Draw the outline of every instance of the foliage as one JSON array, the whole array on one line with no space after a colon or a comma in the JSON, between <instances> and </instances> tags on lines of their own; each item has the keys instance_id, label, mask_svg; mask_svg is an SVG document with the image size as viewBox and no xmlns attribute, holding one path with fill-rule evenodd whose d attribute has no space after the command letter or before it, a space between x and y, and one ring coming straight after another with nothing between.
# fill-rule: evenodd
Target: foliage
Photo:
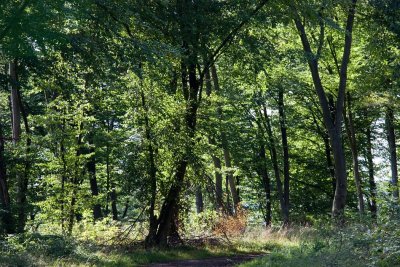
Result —
<instances>
[{"instance_id":1,"label":"foliage","mask_svg":"<svg viewBox=\"0 0 400 267\"><path fill-rule=\"evenodd\" d=\"M400 74L400 6L397 0L331 0L327 1L239 0L224 1L208 0L147 1L63 0L2 0L0 4L0 161L0 240L3 245L0 263L21 265L54 263L125 264L136 261L122 249L134 250L146 260L196 256L193 248L174 251L144 251L137 243L145 242L145 248L167 246L183 240L216 240L229 244L223 249L272 251L271 256L257 263L299 265L356 265L369 260L371 264L389 266L398 264L397 219L399 213L398 180L398 157ZM348 227L340 228L331 225L331 215L341 217L335 221ZM205 245L198 256L216 254ZM254 232L272 241L266 246ZM300 225L314 229L295 232Z\"/></svg>"}]
</instances>

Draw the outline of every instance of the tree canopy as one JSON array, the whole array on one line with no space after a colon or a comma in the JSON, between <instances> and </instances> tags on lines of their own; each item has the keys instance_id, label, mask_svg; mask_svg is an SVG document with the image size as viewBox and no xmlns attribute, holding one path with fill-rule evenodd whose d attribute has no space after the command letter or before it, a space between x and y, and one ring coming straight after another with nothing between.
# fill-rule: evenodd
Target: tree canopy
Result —
<instances>
[{"instance_id":1,"label":"tree canopy","mask_svg":"<svg viewBox=\"0 0 400 267\"><path fill-rule=\"evenodd\" d=\"M195 214L206 214L214 218L239 218L244 212L250 225L278 225L313 224L322 220L331 220L340 226L351 220L382 221L397 214L399 197L398 180L398 157L400 70L400 2L395 0L325 0L319 1L283 0L146 0L109 1L101 0L2 0L0 7L0 234L24 233L31 228L50 225L65 235L71 235L78 222L112 220L127 224L141 224L146 229L144 239L147 247L166 246L180 240L186 229L190 229Z\"/></svg>"}]
</instances>

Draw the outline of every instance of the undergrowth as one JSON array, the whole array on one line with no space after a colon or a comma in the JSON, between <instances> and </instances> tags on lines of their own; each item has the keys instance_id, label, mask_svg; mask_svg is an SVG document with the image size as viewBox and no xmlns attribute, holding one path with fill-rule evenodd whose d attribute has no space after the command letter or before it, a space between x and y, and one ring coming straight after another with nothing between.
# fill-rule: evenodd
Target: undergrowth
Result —
<instances>
[{"instance_id":1,"label":"undergrowth","mask_svg":"<svg viewBox=\"0 0 400 267\"><path fill-rule=\"evenodd\" d=\"M283 246L272 246L269 253L263 257L240 265L241 267L276 266L294 267L301 266L310 266L314 267L325 266L333 266L370 267L368 266L389 267L400 266L400 223L396 220L392 220L385 223L377 225L370 225L366 223L353 223L344 227L339 227L328 225L313 228L304 235L298 232L296 235L296 242L291 242ZM286 234L283 230L281 238L283 238Z\"/></svg>"},{"instance_id":2,"label":"undergrowth","mask_svg":"<svg viewBox=\"0 0 400 267\"><path fill-rule=\"evenodd\" d=\"M207 228L206 225L199 226L200 232L181 233L185 244L178 244L167 249L157 249L145 250L143 244L144 230L145 226L116 223L106 219L95 224L85 221L76 226L71 236L66 235L61 233L59 227L48 224L23 234L6 236L0 239L0 266L141 266L151 263L190 259L199 259L242 254L259 254L261 258L242 264L241 267L266 266L344 266L379 266L383 267L400 266L400 223L395 219L373 225L368 223L350 223L346 226L340 228L325 222L312 227L298 226L293 225L288 228L272 227L268 229L260 227L248 227L244 216L238 216L237 221L233 218L217 219L215 223ZM207 234L200 236L204 229L208 229ZM213 220L207 217L207 223Z\"/></svg>"}]
</instances>

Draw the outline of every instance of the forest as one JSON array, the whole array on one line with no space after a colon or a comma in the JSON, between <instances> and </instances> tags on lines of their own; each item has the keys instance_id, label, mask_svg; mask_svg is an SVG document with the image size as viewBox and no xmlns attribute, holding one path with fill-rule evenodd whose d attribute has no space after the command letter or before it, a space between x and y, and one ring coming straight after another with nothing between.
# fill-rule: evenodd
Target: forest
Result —
<instances>
[{"instance_id":1,"label":"forest","mask_svg":"<svg viewBox=\"0 0 400 267\"><path fill-rule=\"evenodd\" d=\"M400 266L400 210L398 178L398 150L400 129L400 0L8 0L0 0L0 266L380 266Z\"/></svg>"}]
</instances>

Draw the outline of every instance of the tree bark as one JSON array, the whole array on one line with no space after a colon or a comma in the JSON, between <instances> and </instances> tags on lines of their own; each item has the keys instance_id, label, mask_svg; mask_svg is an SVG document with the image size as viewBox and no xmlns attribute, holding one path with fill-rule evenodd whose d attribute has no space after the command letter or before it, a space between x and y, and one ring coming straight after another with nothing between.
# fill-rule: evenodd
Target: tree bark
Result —
<instances>
[{"instance_id":1,"label":"tree bark","mask_svg":"<svg viewBox=\"0 0 400 267\"><path fill-rule=\"evenodd\" d=\"M356 141L355 129L353 120L352 107L352 99L350 94L348 91L347 96L347 110L345 110L345 126L349 142L352 155L353 165L353 173L357 192L358 204L359 211L360 215L363 215L365 210L364 206L364 202L362 188L362 184L359 165L358 156L357 139Z\"/></svg>"},{"instance_id":2,"label":"tree bark","mask_svg":"<svg viewBox=\"0 0 400 267\"><path fill-rule=\"evenodd\" d=\"M397 157L396 138L394 124L394 112L392 108L388 107L386 110L386 118L385 116L386 123L387 137L389 148L390 159L391 171L391 182L393 198L397 201L399 197L398 180Z\"/></svg>"}]
</instances>

